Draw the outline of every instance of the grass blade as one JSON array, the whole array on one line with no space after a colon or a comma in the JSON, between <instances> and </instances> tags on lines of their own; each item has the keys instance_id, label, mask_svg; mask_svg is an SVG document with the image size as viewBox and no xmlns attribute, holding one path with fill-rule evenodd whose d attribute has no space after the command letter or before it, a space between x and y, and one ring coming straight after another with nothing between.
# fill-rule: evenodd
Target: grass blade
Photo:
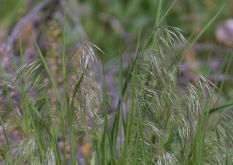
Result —
<instances>
[{"instance_id":1,"label":"grass blade","mask_svg":"<svg viewBox=\"0 0 233 165\"><path fill-rule=\"evenodd\" d=\"M66 4L65 2L64 17L63 23L62 38L62 44L63 50L62 50L63 68L63 76L64 80L65 96L65 100L67 115L68 113L69 130L71 134L70 135L70 144L71 162L72 164L76 164L76 157L74 145L73 128L73 114L69 109L69 105L68 82L66 67L66 55L65 50L66 52L65 45L66 41L65 34L65 30L66 12ZM65 157L65 164L67 164L66 155ZM65 126L62 128L65 129ZM64 133L65 135L65 130ZM72 133L71 131L72 129ZM65 152L64 154L66 154ZM63 116L64 118L64 115Z\"/></svg>"},{"instance_id":2,"label":"grass blade","mask_svg":"<svg viewBox=\"0 0 233 165\"><path fill-rule=\"evenodd\" d=\"M78 89L79 89L84 76L85 71L84 71L81 76L78 82L75 86L73 93L71 104L71 108L69 114L69 128L70 142L70 146L71 160L72 164L76 164L76 156L75 147L74 138L73 123L74 106L74 100L75 96L78 91Z\"/></svg>"},{"instance_id":3,"label":"grass blade","mask_svg":"<svg viewBox=\"0 0 233 165\"><path fill-rule=\"evenodd\" d=\"M162 5L163 0L159 0L159 4L157 12L156 21L155 26L158 27L159 27L160 24L159 23L161 13ZM154 50L157 46L157 40L158 32L157 30L154 34L153 39L152 48L154 48Z\"/></svg>"},{"instance_id":4,"label":"grass blade","mask_svg":"<svg viewBox=\"0 0 233 165\"><path fill-rule=\"evenodd\" d=\"M6 130L3 122L1 117L0 115L0 120L4 133L8 147L10 146L10 144L8 136L6 132Z\"/></svg>"},{"instance_id":5,"label":"grass blade","mask_svg":"<svg viewBox=\"0 0 233 165\"><path fill-rule=\"evenodd\" d=\"M52 127L54 134L55 135L52 135L50 130L46 125L46 130L51 143L54 151L55 152L55 156L59 165L63 164L62 163L61 160L61 156L59 150L57 142L57 137L56 135L54 126L53 121L51 114L52 114L48 98L46 91L45 93L46 103L49 111L49 115L51 122Z\"/></svg>"},{"instance_id":6,"label":"grass blade","mask_svg":"<svg viewBox=\"0 0 233 165\"><path fill-rule=\"evenodd\" d=\"M24 97L23 98L27 105L26 109L29 115L33 128L35 132L36 138L38 143L40 154L40 159L42 163L42 161L43 149L41 143L41 139L39 135L38 129L37 129L32 117L31 113L29 108L32 108L35 112L37 111L38 113L38 111L31 101L27 99ZM41 115L40 118L41 120Z\"/></svg>"},{"instance_id":7,"label":"grass blade","mask_svg":"<svg viewBox=\"0 0 233 165\"><path fill-rule=\"evenodd\" d=\"M176 73L177 71L179 66L183 60L184 58L188 53L197 41L205 32L212 24L220 14L225 6L225 4L224 4L217 13L209 22L198 35L192 42L187 49L184 54L179 61L176 67Z\"/></svg>"},{"instance_id":8,"label":"grass blade","mask_svg":"<svg viewBox=\"0 0 233 165\"><path fill-rule=\"evenodd\" d=\"M118 110L116 119L117 119L114 124L115 125L112 137L113 145L113 151L116 152L117 139L118 133L118 128L120 121L120 117L122 113L123 115L123 99L122 101L123 95L123 90L122 92L123 84L123 70L122 53L122 42L120 37L120 44L119 53L120 57L119 62L120 66L119 64L119 86L120 100L119 98L120 105L119 110ZM121 144L122 139L121 133L122 135L121 128L121 123L120 126L120 141ZM122 145L120 144L120 148Z\"/></svg>"},{"instance_id":9,"label":"grass blade","mask_svg":"<svg viewBox=\"0 0 233 165\"><path fill-rule=\"evenodd\" d=\"M51 82L54 89L60 105L61 107L61 111L60 109L61 114L62 128L62 136L64 147L65 149L66 145L65 132L65 126L64 115L63 104L61 100L60 94L59 93L55 82L52 76L46 63L44 58L38 45L36 41L34 35L33 37L34 41L36 46L41 59L44 66L49 77ZM64 159L66 165L67 163L66 155L66 151L64 148Z\"/></svg>"},{"instance_id":10,"label":"grass blade","mask_svg":"<svg viewBox=\"0 0 233 165\"><path fill-rule=\"evenodd\" d=\"M126 139L124 143L124 151L122 157L123 162L125 161L126 157L126 152L127 154L129 139L128 141L129 137L128 139L129 135L129 128L131 112L131 108L130 107L129 113L126 118L127 118L126 129L125 139ZM128 85L130 78L131 80L132 75L135 71L136 65L138 60L139 48L140 41L141 31L140 31L138 39L137 48L136 56L134 62L133 66L130 73L129 74L124 85L123 90L123 95ZM150 38L152 36L151 34ZM132 100L131 101L132 103Z\"/></svg>"},{"instance_id":11,"label":"grass blade","mask_svg":"<svg viewBox=\"0 0 233 165\"><path fill-rule=\"evenodd\" d=\"M160 20L158 24L159 25L160 25L169 12L172 8L176 2L178 0L175 0L166 12Z\"/></svg>"},{"instance_id":12,"label":"grass blade","mask_svg":"<svg viewBox=\"0 0 233 165\"><path fill-rule=\"evenodd\" d=\"M96 162L97 157L96 154L96 150L93 154L91 162L91 165L97 165L97 160Z\"/></svg>"},{"instance_id":13,"label":"grass blade","mask_svg":"<svg viewBox=\"0 0 233 165\"><path fill-rule=\"evenodd\" d=\"M222 111L228 109L233 108L233 104L230 104L216 108L214 108L208 111L208 114L213 114L213 113Z\"/></svg>"}]
</instances>

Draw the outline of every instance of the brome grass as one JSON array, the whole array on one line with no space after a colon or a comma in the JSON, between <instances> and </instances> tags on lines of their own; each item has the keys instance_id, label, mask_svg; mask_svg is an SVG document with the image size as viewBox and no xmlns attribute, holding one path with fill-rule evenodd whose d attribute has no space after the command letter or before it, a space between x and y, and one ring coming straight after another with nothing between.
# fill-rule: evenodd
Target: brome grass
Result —
<instances>
[{"instance_id":1,"label":"brome grass","mask_svg":"<svg viewBox=\"0 0 233 165\"><path fill-rule=\"evenodd\" d=\"M182 50L189 50L216 18L220 12L215 16L193 42L189 45L179 29L161 24L164 17L160 19L162 4L161 0L157 15L156 27L143 43L141 39L146 37L139 34L135 57L127 76L123 77L123 51L121 39L119 49L119 98L117 110L114 115L107 113L111 106L110 98L107 91L104 64L99 64L102 69L102 87L100 88L95 81L95 76L92 66L98 64L93 48L99 48L91 43L79 42L73 54L66 56L65 45L65 22L63 28L63 72L64 88L60 89L52 75L51 70L35 39L34 40L41 59L23 65L18 69L16 78L12 77L6 73L1 64L1 98L1 116L0 120L5 136L5 143L0 149L2 164L79 164L77 157L78 148L83 142L87 142L91 147L92 158L86 163L91 165L126 164L164 164L168 165L181 164L209 164L213 165L224 164L230 165L233 161L233 131L232 112L227 110L232 108L233 104L217 107L219 99L215 99L216 86L201 75L197 75L192 82L185 81L179 77L179 65L186 54L182 54ZM9 129L20 131L21 141L14 144L8 134ZM19 98L13 98L9 95L11 91L17 92ZM64 149L59 148L59 139L61 137ZM66 150L69 146L70 160ZM113 119L113 125L110 125L110 119ZM73 82L71 76L76 76ZM64 15L64 23L66 18Z\"/></svg>"}]
</instances>

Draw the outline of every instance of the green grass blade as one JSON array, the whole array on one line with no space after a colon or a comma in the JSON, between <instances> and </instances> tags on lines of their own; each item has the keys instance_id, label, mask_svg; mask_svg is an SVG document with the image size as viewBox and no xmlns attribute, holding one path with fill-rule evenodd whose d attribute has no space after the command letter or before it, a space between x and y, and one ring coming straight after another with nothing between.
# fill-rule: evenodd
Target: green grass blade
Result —
<instances>
[{"instance_id":1,"label":"green grass blade","mask_svg":"<svg viewBox=\"0 0 233 165\"><path fill-rule=\"evenodd\" d=\"M156 26L158 27L159 26L159 22L161 13L163 0L159 0L159 4L157 12L156 21Z\"/></svg>"},{"instance_id":2,"label":"green grass blade","mask_svg":"<svg viewBox=\"0 0 233 165\"><path fill-rule=\"evenodd\" d=\"M119 90L121 103L120 108L119 115L123 117L121 117L122 120L120 122L120 150L122 156L122 124L124 127L124 117L123 102L123 90L122 92L123 88L123 59L122 54L123 56L122 51L122 41L120 37L120 47L119 52L120 56L119 63L120 63L119 68ZM112 137L117 139L117 137L113 137L115 136ZM114 151L115 153L115 150Z\"/></svg>"},{"instance_id":3,"label":"green grass blade","mask_svg":"<svg viewBox=\"0 0 233 165\"><path fill-rule=\"evenodd\" d=\"M23 99L24 99L28 106L32 108L32 109L37 115L41 120L42 118L39 112L35 106L34 106L30 100L26 98L22 93L21 95Z\"/></svg>"},{"instance_id":4,"label":"green grass blade","mask_svg":"<svg viewBox=\"0 0 233 165\"><path fill-rule=\"evenodd\" d=\"M140 31L137 44L136 56L134 62L134 63L130 72L129 75L128 75L123 88L123 94L124 96L124 91L125 93L127 87L130 80L133 75L134 71L135 70L138 59L139 53L140 55L139 49L140 49L139 47L140 43L141 31ZM128 114L126 118L127 122L126 123L126 130L125 139L126 139L124 143L124 148L122 157L123 162L125 161L128 148L129 138L130 140L129 136L130 124L131 108L131 106ZM147 44L147 41L151 39L153 35L150 35L150 36L146 42ZM131 101L132 103L132 100Z\"/></svg>"},{"instance_id":5,"label":"green grass blade","mask_svg":"<svg viewBox=\"0 0 233 165\"><path fill-rule=\"evenodd\" d=\"M56 84L52 76L46 63L44 58L38 45L36 41L34 35L33 37L34 41L36 46L41 59L44 66L49 77L51 82L54 89L60 105L61 107L61 111L60 109L61 114L62 128L62 136L64 147L65 149L66 145L65 132L65 126L64 115L63 104L61 100L60 95L56 86ZM66 165L67 163L66 155L66 151L64 148L64 159Z\"/></svg>"},{"instance_id":6,"label":"green grass blade","mask_svg":"<svg viewBox=\"0 0 233 165\"><path fill-rule=\"evenodd\" d=\"M139 133L139 128L140 130L139 125L138 123L137 126L137 137L134 149L134 165L137 165L138 163L138 156L139 142L139 136L140 138Z\"/></svg>"},{"instance_id":7,"label":"green grass blade","mask_svg":"<svg viewBox=\"0 0 233 165\"><path fill-rule=\"evenodd\" d=\"M137 74L136 76L137 71L138 59L135 64L135 69L134 69L132 74L133 76L133 84L131 96L130 105L129 114L127 118L127 128L125 138L126 139L124 145L123 162L124 162L126 158L126 154L128 149L128 145L131 145L132 139L132 131L134 111L135 107L134 108L135 104L135 94L136 86Z\"/></svg>"},{"instance_id":8,"label":"green grass blade","mask_svg":"<svg viewBox=\"0 0 233 165\"><path fill-rule=\"evenodd\" d=\"M97 165L97 160L96 162L97 157L96 154L96 150L93 154L91 162L91 165Z\"/></svg>"},{"instance_id":9,"label":"green grass blade","mask_svg":"<svg viewBox=\"0 0 233 165\"><path fill-rule=\"evenodd\" d=\"M179 61L176 67L176 71L177 71L179 66L183 60L184 58L188 53L194 45L198 40L205 32L212 24L220 14L224 8L225 6L225 4L224 4L217 13L209 22L198 35L192 42L187 49L184 54Z\"/></svg>"},{"instance_id":10,"label":"green grass blade","mask_svg":"<svg viewBox=\"0 0 233 165\"><path fill-rule=\"evenodd\" d=\"M145 146L144 141L145 143L142 129L141 122L141 114L139 117L139 122L140 132L142 140L142 145L143 159L145 165L147 165L146 152ZM139 113L140 115L140 112Z\"/></svg>"},{"instance_id":11,"label":"green grass blade","mask_svg":"<svg viewBox=\"0 0 233 165\"><path fill-rule=\"evenodd\" d=\"M52 76L46 63L44 58L38 45L36 41L34 36L33 35L34 42L36 46L41 59L43 64L50 79L53 87L60 103L62 104L60 105L63 105L61 100L60 95L56 86L56 84Z\"/></svg>"},{"instance_id":12,"label":"green grass blade","mask_svg":"<svg viewBox=\"0 0 233 165\"><path fill-rule=\"evenodd\" d=\"M232 160L233 154L233 148L232 148L227 160L228 164L227 165L229 164L230 165L230 164Z\"/></svg>"},{"instance_id":13,"label":"green grass blade","mask_svg":"<svg viewBox=\"0 0 233 165\"><path fill-rule=\"evenodd\" d=\"M126 78L122 91L122 97L123 97L125 93L129 83L132 77L132 74L135 68L136 61L138 60L138 57L140 53L139 50L140 52L140 41L141 31L140 31L138 39L136 52L135 59L133 63L133 65L131 69ZM121 101L120 98L118 103L116 115L114 122L112 132L112 136L113 134L113 133L115 130L117 126L116 123L118 123L120 115L118 115L119 110L121 105ZM142 49L143 51L146 47L146 46L152 37L153 35L153 31L152 34L148 37L146 41L143 45Z\"/></svg>"},{"instance_id":14,"label":"green grass blade","mask_svg":"<svg viewBox=\"0 0 233 165\"><path fill-rule=\"evenodd\" d=\"M219 100L221 96L221 91L222 91L225 80L225 77L231 65L232 58L233 56L231 56L228 62L227 67L224 74L224 77L221 83L219 90L220 92L218 94L217 101L216 99L215 105L217 105Z\"/></svg>"},{"instance_id":15,"label":"green grass blade","mask_svg":"<svg viewBox=\"0 0 233 165\"><path fill-rule=\"evenodd\" d=\"M21 39L21 35L19 33L19 41L20 53L21 61L21 65L25 64L24 63L23 54L22 42ZM23 84L21 84L21 85L24 90L24 86L22 85L26 83L25 82L25 78L24 80L23 78ZM25 72L23 69L23 77L25 77Z\"/></svg>"},{"instance_id":16,"label":"green grass blade","mask_svg":"<svg viewBox=\"0 0 233 165\"><path fill-rule=\"evenodd\" d=\"M24 97L23 98L27 105L26 109L29 115L34 131L34 133L35 133L39 148L40 154L40 159L42 163L43 148L42 148L40 135L33 120L31 113L29 108L32 108L35 112L37 111L38 113L38 111L31 101L27 99ZM41 116L40 117L41 119Z\"/></svg>"},{"instance_id":17,"label":"green grass blade","mask_svg":"<svg viewBox=\"0 0 233 165\"><path fill-rule=\"evenodd\" d=\"M206 67L204 71L204 77L206 77L209 70L210 69L208 69L211 56L212 55L210 51L210 54L209 54L207 62Z\"/></svg>"},{"instance_id":18,"label":"green grass blade","mask_svg":"<svg viewBox=\"0 0 233 165\"><path fill-rule=\"evenodd\" d=\"M113 149L111 133L109 127L108 117L107 110L107 96L106 83L104 70L104 66L103 64L102 73L102 84L103 96L104 112L105 123L103 139L104 139L103 143L102 147L103 145L104 160L104 164L107 163L108 163L108 159L110 158L111 164L115 164L115 155ZM110 153L110 157L108 156L109 154L108 149L108 145L109 143Z\"/></svg>"},{"instance_id":19,"label":"green grass blade","mask_svg":"<svg viewBox=\"0 0 233 165\"><path fill-rule=\"evenodd\" d=\"M229 62L228 60L228 64L224 74L224 78L222 82L221 83L218 95L217 99L213 107L214 109L218 103L219 100L222 94L222 91L221 93L224 84L225 78L226 75L228 71L232 60L232 56L231 55ZM222 121L222 117L220 117L220 119L219 117L215 123L217 123L212 125L210 126L213 127L211 126L215 127L220 121L221 119ZM216 84L220 74L222 71L223 66L226 66L223 64L221 69L220 70L218 75L217 76L216 81L215 79L215 84ZM217 114L211 116L210 124L211 122L212 124L212 121L216 119L216 115ZM220 115L220 116L224 116L227 112L227 109L223 111ZM213 93L214 95L214 92Z\"/></svg>"},{"instance_id":20,"label":"green grass blade","mask_svg":"<svg viewBox=\"0 0 233 165\"><path fill-rule=\"evenodd\" d=\"M6 130L3 122L1 117L0 115L0 120L4 133L8 147L10 146L10 144L8 136L6 132Z\"/></svg>"},{"instance_id":21,"label":"green grass blade","mask_svg":"<svg viewBox=\"0 0 233 165\"><path fill-rule=\"evenodd\" d=\"M208 112L208 114L213 114L213 113L222 111L228 109L233 108L233 104L230 104L216 108L210 109Z\"/></svg>"},{"instance_id":22,"label":"green grass blade","mask_svg":"<svg viewBox=\"0 0 233 165\"><path fill-rule=\"evenodd\" d=\"M75 86L73 93L71 104L71 106L69 114L69 128L70 142L70 146L71 160L72 164L76 164L76 154L75 147L74 138L73 123L74 106L74 100L75 96L78 91L78 89L79 89L85 73L85 71L84 71L81 76L79 80Z\"/></svg>"},{"instance_id":23,"label":"green grass blade","mask_svg":"<svg viewBox=\"0 0 233 165\"><path fill-rule=\"evenodd\" d=\"M122 92L123 84L123 70L122 53L122 42L120 37L120 44L119 53L120 57L119 62L120 66L119 64L119 85L120 101L119 99L120 105L119 110L117 112L116 116L117 116L115 121L114 124L114 128L112 136L113 146L113 151L116 152L117 139L118 133L118 129L119 123L121 123L120 121L120 117L122 113L123 109L123 99L122 101L123 95L123 90ZM120 138L122 133L121 130L121 124L120 125ZM122 139L121 137L120 142ZM121 148L121 143L120 146Z\"/></svg>"},{"instance_id":24,"label":"green grass blade","mask_svg":"<svg viewBox=\"0 0 233 165\"><path fill-rule=\"evenodd\" d=\"M176 2L178 0L175 0L166 12L160 20L158 24L159 25L160 25L169 12L172 8Z\"/></svg>"},{"instance_id":25,"label":"green grass blade","mask_svg":"<svg viewBox=\"0 0 233 165\"><path fill-rule=\"evenodd\" d=\"M197 152L196 156L199 158L195 160L198 160L198 164L201 165L203 162L204 153L205 139L207 123L210 116L210 113L208 112L207 111L207 115L203 115L206 114L206 112L203 112L201 116L200 122L198 128L199 126L196 140L196 144L200 144L198 145L197 146ZM224 62L224 63L221 67L217 76L217 79L215 81L215 85L217 82L217 80L225 65L226 59L225 57ZM215 87L212 92L211 94L211 98L213 98L213 97L216 87ZM206 104L206 109L209 109L211 105L212 104L208 104L207 106Z\"/></svg>"},{"instance_id":26,"label":"green grass blade","mask_svg":"<svg viewBox=\"0 0 233 165\"><path fill-rule=\"evenodd\" d=\"M52 127L54 134L55 135L52 135L50 130L46 125L46 130L51 143L55 154L55 156L59 165L63 164L62 163L61 160L61 156L59 150L57 142L57 137L55 131L54 125L53 123L52 114L48 98L46 91L45 94L46 102L49 112L49 114L51 122Z\"/></svg>"},{"instance_id":27,"label":"green grass blade","mask_svg":"<svg viewBox=\"0 0 233 165\"><path fill-rule=\"evenodd\" d=\"M4 161L5 158L5 155L3 150L1 148L0 150L1 155Z\"/></svg>"},{"instance_id":28,"label":"green grass blade","mask_svg":"<svg viewBox=\"0 0 233 165\"><path fill-rule=\"evenodd\" d=\"M126 80L123 87L123 97L125 93L129 83L132 77L132 74L135 68L135 65L138 59L138 58L144 51L148 45L150 40L152 39L155 32L158 28L159 27L155 28L148 38L145 41L141 47L140 46L141 30L140 30L137 44L136 55L134 60L133 65L129 73L126 78ZM121 103L118 103L118 107L120 104Z\"/></svg>"},{"instance_id":29,"label":"green grass blade","mask_svg":"<svg viewBox=\"0 0 233 165\"><path fill-rule=\"evenodd\" d=\"M164 148L168 153L171 147L172 142L173 144L174 139L174 135L175 134L171 133L170 134L167 141L164 145Z\"/></svg>"},{"instance_id":30,"label":"green grass blade","mask_svg":"<svg viewBox=\"0 0 233 165\"><path fill-rule=\"evenodd\" d=\"M65 100L67 115L68 113L69 130L71 134L70 135L70 146L71 158L71 162L72 164L76 164L76 157L74 145L74 141L73 132L71 132L71 130L73 131L73 114L69 114L72 113L69 109L69 96L68 91L69 93L68 85L68 81L66 67L66 55L65 42L66 44L65 30L66 12L66 5L65 3L64 16L63 22L62 39L62 44L63 50L62 50L63 68L63 76L64 80L65 96ZM65 125L64 123L63 129L65 135ZM65 155L65 164L67 164L67 160ZM72 119L69 118L72 117ZM64 114L63 117L64 119ZM66 154L65 152L64 154Z\"/></svg>"},{"instance_id":31,"label":"green grass blade","mask_svg":"<svg viewBox=\"0 0 233 165\"><path fill-rule=\"evenodd\" d=\"M4 132L8 147L10 146L10 145L7 133L6 132L5 127L2 120L1 116L0 115L0 119ZM5 82L6 80L6 78L5 73L3 68L1 58L0 61L0 65L1 73L3 74L3 78ZM8 87L6 86L7 91L7 95L9 99L9 101L11 102L11 106L12 104L13 106L11 98L9 95Z\"/></svg>"},{"instance_id":32,"label":"green grass blade","mask_svg":"<svg viewBox=\"0 0 233 165\"><path fill-rule=\"evenodd\" d=\"M162 8L162 4L163 0L159 0L159 4L157 12L156 20L155 27L159 27L160 17ZM157 30L154 34L153 39L152 48L156 48L157 46L157 40L158 32Z\"/></svg>"},{"instance_id":33,"label":"green grass blade","mask_svg":"<svg viewBox=\"0 0 233 165\"><path fill-rule=\"evenodd\" d=\"M108 164L108 140L107 142L108 134L108 125L107 110L107 95L105 81L104 67L104 63L103 65L102 72L102 84L103 96L104 112L105 123L104 127L104 131L103 138L101 146L102 146L102 150L104 155L103 156L103 164L106 165Z\"/></svg>"}]
</instances>

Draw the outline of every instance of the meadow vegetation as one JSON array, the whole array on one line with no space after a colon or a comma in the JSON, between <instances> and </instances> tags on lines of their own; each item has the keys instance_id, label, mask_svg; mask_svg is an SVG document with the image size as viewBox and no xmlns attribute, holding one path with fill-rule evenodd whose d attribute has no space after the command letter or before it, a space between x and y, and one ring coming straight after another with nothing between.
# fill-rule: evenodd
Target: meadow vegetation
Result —
<instances>
[{"instance_id":1,"label":"meadow vegetation","mask_svg":"<svg viewBox=\"0 0 233 165\"><path fill-rule=\"evenodd\" d=\"M42 53L41 48L32 34L33 41L41 58L27 63L23 63L23 49L20 41L20 48L22 64L19 68L16 62L14 66L18 74L14 78L4 70L1 61L0 76L1 105L0 103L1 115L0 120L4 135L3 141L4 145L0 148L1 160L2 164L79 164L77 157L78 149L81 144L86 143L90 148L90 158L86 159L86 164L96 165L121 164L131 165L144 164L175 165L173 164L196 165L208 164L213 165L225 164L230 165L233 161L233 143L232 100L227 104L219 106L219 100L224 81L217 88L216 83L206 80L203 75L195 75L191 82L180 78L179 67L185 57L194 45L218 17L224 8L223 6L193 40L186 40L180 29L163 23L164 19L171 9L170 7L165 14L161 16L162 1L160 1L157 12L156 25L148 36L139 31L137 43L134 47L135 51L134 59L129 64L126 76L123 67L124 58L121 37L119 35L119 74L118 78L119 84L119 96L116 112L108 113L112 106L111 97L106 88L105 63L101 63L95 52L106 54L99 47L90 42L78 42L72 54L66 53L66 10L64 14L62 37L62 50L60 54L62 61L61 65L63 78L60 86L48 61ZM18 130L21 140L13 144L9 134L10 130ZM218 75L226 73L229 69L232 57L226 59L226 69L221 68ZM96 73L101 67L101 87L96 81ZM17 97L11 97L12 92L17 93ZM208 74L208 62L204 72ZM63 149L59 148L62 142Z\"/></svg>"}]
</instances>

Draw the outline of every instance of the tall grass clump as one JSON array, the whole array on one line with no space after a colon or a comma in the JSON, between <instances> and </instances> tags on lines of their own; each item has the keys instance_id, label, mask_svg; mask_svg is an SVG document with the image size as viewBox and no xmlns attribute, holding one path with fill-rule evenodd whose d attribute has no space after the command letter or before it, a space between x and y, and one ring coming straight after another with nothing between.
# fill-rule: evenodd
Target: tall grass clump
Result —
<instances>
[{"instance_id":1,"label":"tall grass clump","mask_svg":"<svg viewBox=\"0 0 233 165\"><path fill-rule=\"evenodd\" d=\"M0 149L2 164L76 164L80 163L77 157L78 147L85 142L90 145L92 158L85 163L93 165L124 164L164 164L168 165L181 164L209 164L213 165L222 164L230 165L233 161L233 131L232 112L227 110L233 107L232 103L218 108L218 102L215 98L216 86L201 75L196 75L192 82L182 80L179 75L179 65L191 47L214 21L215 16L191 44L186 41L179 29L162 24L164 16L160 20L160 13L163 1L160 1L156 26L149 37L139 36L135 56L127 76L123 77L123 67L122 44L120 40L119 53L120 60L119 71L119 100L117 109L114 114L107 113L111 106L110 98L107 91L104 68L104 64L98 64L93 48L101 49L91 43L79 42L73 54L66 56L65 45L65 23L63 27L63 78L64 86L58 86L35 39L34 41L41 59L23 65L18 69L16 78L6 74L1 64L1 99L1 116L0 121L4 134L3 145ZM100 88L95 81L95 72L98 66L102 67L102 85ZM9 136L10 130L18 130L21 140L15 143ZM18 93L17 97L11 97L11 91ZM63 149L59 146L63 143Z\"/></svg>"}]
</instances>

